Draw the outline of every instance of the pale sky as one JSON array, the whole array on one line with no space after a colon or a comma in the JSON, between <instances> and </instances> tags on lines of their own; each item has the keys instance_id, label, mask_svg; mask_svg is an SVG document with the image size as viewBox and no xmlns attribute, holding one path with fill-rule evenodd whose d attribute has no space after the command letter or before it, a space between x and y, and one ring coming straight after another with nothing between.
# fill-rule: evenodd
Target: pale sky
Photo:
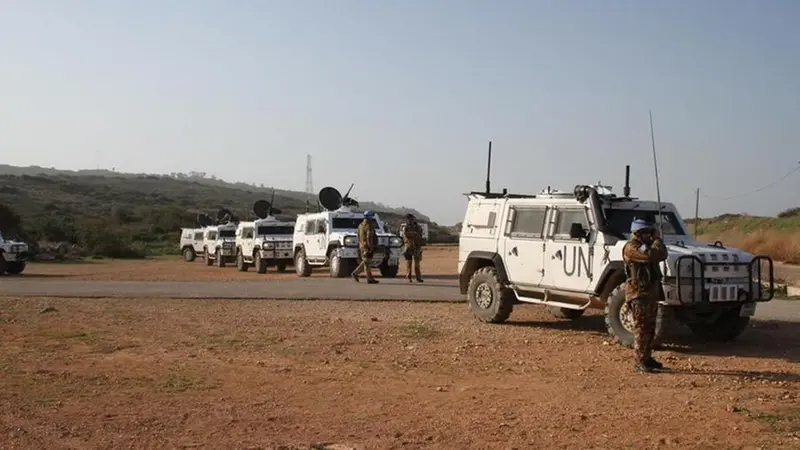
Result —
<instances>
[{"instance_id":1,"label":"pale sky","mask_svg":"<svg viewBox=\"0 0 800 450\"><path fill-rule=\"evenodd\" d=\"M468 190L483 190L488 140L493 140L493 188L534 193L547 186L571 190L574 184L604 182L621 193L626 163L632 166L632 194L655 199L648 110L653 110L662 199L675 202L686 219L694 215L694 188L701 188L701 216L733 212L768 214L799 205L800 172L772 187L738 199L718 200L754 191L782 176L800 161L800 2L792 0L553 1L385 0L164 0L158 1L0 0L0 162L71 169L116 167L118 171L158 173L204 171L230 181L252 182L303 191L307 152L312 155L315 190L331 184L345 191L352 181L356 198L415 207L443 225L462 220Z\"/></svg>"}]
</instances>

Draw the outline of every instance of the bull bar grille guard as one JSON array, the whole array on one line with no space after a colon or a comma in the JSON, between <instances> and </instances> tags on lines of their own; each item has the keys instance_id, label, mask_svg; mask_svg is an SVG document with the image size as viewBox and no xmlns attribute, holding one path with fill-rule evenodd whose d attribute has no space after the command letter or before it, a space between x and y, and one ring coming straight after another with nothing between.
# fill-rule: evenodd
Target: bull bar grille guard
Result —
<instances>
[{"instance_id":1,"label":"bull bar grille guard","mask_svg":"<svg viewBox=\"0 0 800 450\"><path fill-rule=\"evenodd\" d=\"M681 305L685 305L682 289L683 285L682 264L683 260L691 260L691 264L687 265L692 274L697 273L695 269L699 265L701 275L697 277L687 277L691 282L691 299L696 298L697 280L699 280L701 296L699 302L691 302L691 304L707 304L711 303L709 292L706 288L706 266L721 266L736 267L747 266L747 271L749 283L749 289L745 291L740 290L739 293L746 292L747 298L743 300L727 301L725 303L767 302L773 299L775 293L773 260L767 256L760 255L755 257L749 262L720 262L706 263L696 255L680 255L675 262L676 274L676 297ZM763 297L764 283L761 262L768 262L769 288L767 297ZM759 294L756 298L753 294L756 289ZM758 275L754 281L754 273Z\"/></svg>"}]
</instances>

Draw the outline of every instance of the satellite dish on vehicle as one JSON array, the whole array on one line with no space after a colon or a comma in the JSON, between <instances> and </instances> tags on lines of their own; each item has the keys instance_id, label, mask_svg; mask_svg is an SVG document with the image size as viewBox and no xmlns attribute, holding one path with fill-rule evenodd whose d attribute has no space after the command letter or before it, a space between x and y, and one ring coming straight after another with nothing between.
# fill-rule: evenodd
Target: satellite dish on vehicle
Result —
<instances>
[{"instance_id":1,"label":"satellite dish on vehicle","mask_svg":"<svg viewBox=\"0 0 800 450\"><path fill-rule=\"evenodd\" d=\"M343 199L339 191L332 187L328 186L321 189L318 195L319 202L326 210L333 211L339 209L343 204Z\"/></svg>"},{"instance_id":2,"label":"satellite dish on vehicle","mask_svg":"<svg viewBox=\"0 0 800 450\"><path fill-rule=\"evenodd\" d=\"M254 203L253 207L253 211L259 219L264 219L269 215L271 206L269 202L265 200L259 200Z\"/></svg>"},{"instance_id":3,"label":"satellite dish on vehicle","mask_svg":"<svg viewBox=\"0 0 800 450\"><path fill-rule=\"evenodd\" d=\"M225 208L220 208L217 213L217 224L224 224L234 222L238 222L238 220L231 211Z\"/></svg>"},{"instance_id":4,"label":"satellite dish on vehicle","mask_svg":"<svg viewBox=\"0 0 800 450\"><path fill-rule=\"evenodd\" d=\"M200 213L197 217L197 223L202 227L206 227L212 224L213 220L208 215L204 213Z\"/></svg>"}]
</instances>

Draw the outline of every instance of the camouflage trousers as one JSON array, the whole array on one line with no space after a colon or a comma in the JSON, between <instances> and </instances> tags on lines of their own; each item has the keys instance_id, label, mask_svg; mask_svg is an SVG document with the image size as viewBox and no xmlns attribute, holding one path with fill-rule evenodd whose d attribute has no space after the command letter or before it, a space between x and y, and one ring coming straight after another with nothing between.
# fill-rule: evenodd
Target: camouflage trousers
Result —
<instances>
[{"instance_id":1,"label":"camouflage trousers","mask_svg":"<svg viewBox=\"0 0 800 450\"><path fill-rule=\"evenodd\" d=\"M421 279L421 261L422 253L421 249L405 249L404 256L406 261L407 277L409 280L412 279L412 264L413 266L414 275L417 279Z\"/></svg>"},{"instance_id":2,"label":"camouflage trousers","mask_svg":"<svg viewBox=\"0 0 800 450\"><path fill-rule=\"evenodd\" d=\"M371 256L366 250L360 249L360 254L361 260L359 264L355 269L352 274L357 276L361 274L362 272L366 272L366 277L368 281L374 279L371 270Z\"/></svg>"},{"instance_id":3,"label":"camouflage trousers","mask_svg":"<svg viewBox=\"0 0 800 450\"><path fill-rule=\"evenodd\" d=\"M657 299L646 296L641 296L629 301L633 318L634 334L634 350L636 361L643 362L650 358L652 353L652 344L655 337L657 315L658 313L658 304Z\"/></svg>"}]
</instances>

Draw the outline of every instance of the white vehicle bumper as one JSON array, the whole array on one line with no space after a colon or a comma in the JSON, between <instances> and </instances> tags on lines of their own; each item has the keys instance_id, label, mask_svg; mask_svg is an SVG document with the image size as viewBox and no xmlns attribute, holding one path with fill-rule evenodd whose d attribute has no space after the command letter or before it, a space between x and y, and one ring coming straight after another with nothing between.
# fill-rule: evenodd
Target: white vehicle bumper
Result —
<instances>
[{"instance_id":1,"label":"white vehicle bumper","mask_svg":"<svg viewBox=\"0 0 800 450\"><path fill-rule=\"evenodd\" d=\"M359 252L358 248L352 247L340 247L338 250L340 259L359 259ZM371 267L377 267L381 265L386 257L386 248L381 248L376 250L371 261ZM388 259L387 264L390 266L394 266L398 265L401 252L401 248L390 248L388 254Z\"/></svg>"},{"instance_id":2,"label":"white vehicle bumper","mask_svg":"<svg viewBox=\"0 0 800 450\"><path fill-rule=\"evenodd\" d=\"M280 260L284 259L289 260L293 260L293 253L291 249L261 249L259 252L261 259L268 260L278 259Z\"/></svg>"}]
</instances>

